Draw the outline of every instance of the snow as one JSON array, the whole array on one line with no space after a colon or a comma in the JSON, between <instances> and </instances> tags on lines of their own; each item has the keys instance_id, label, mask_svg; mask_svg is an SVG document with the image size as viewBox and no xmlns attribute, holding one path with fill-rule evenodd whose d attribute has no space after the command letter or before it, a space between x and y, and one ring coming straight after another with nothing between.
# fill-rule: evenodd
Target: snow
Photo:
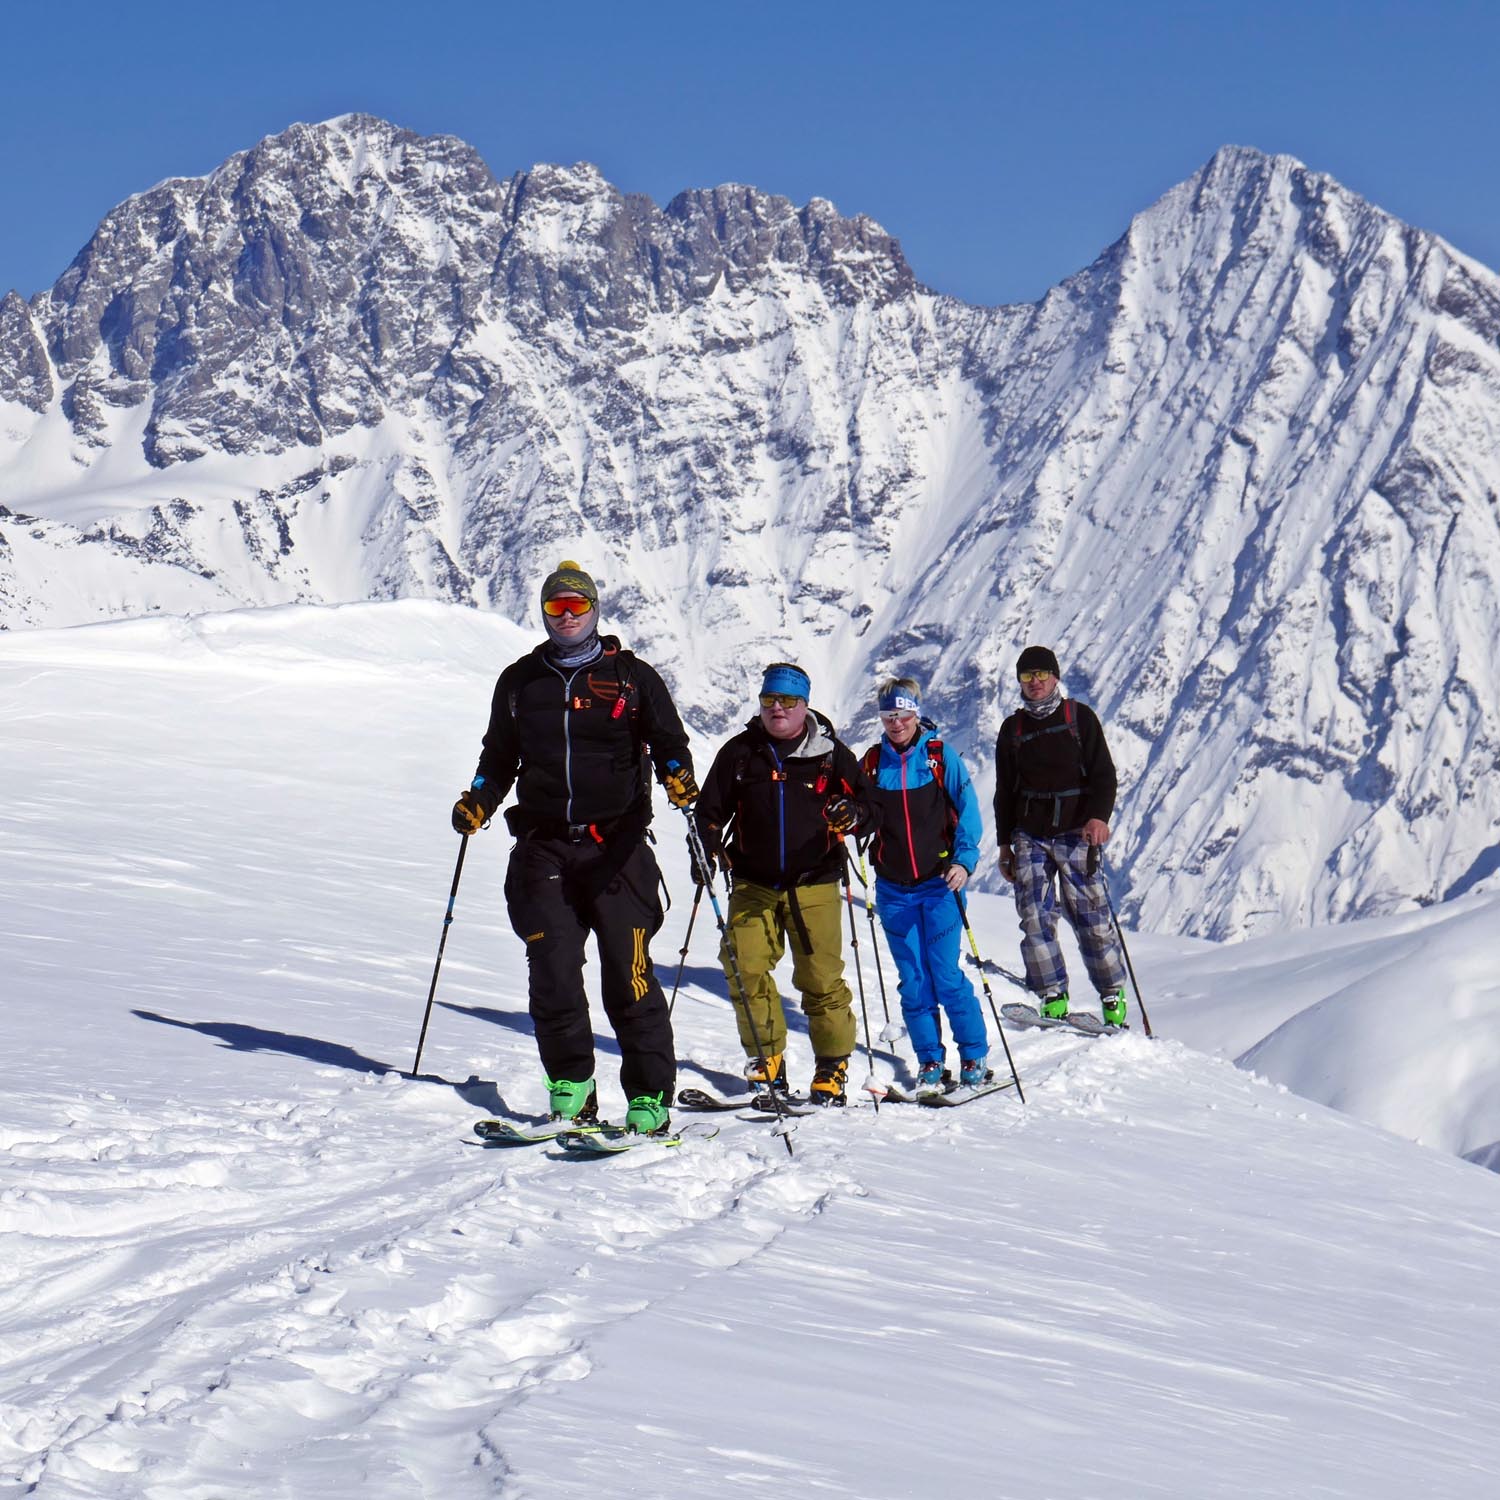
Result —
<instances>
[{"instance_id":1,"label":"snow","mask_svg":"<svg viewBox=\"0 0 1500 1500\"><path fill-rule=\"evenodd\" d=\"M636 1497L762 1485L878 1500L960 1491L1030 1497L1491 1497L1500 1485L1500 1403L1489 1355L1499 1336L1500 1180L1458 1157L1499 1140L1492 898L1233 946L1130 933L1157 1039L1012 1033L1028 1104L1001 1096L955 1111L863 1107L799 1121L791 1160L762 1124L722 1115L715 1140L580 1165L541 1148L486 1152L468 1138L478 1114L537 1115L545 1101L525 1013L523 957L504 917L504 830L480 834L466 859L420 1079L410 1068L457 848L447 809L473 768L495 672L534 638L497 618L448 605L409 602L149 620L0 636L0 763L5 771L0 953L7 1003L0 1192L0 1492L71 1497ZM704 910L675 1011L684 1081L728 1088L739 1057ZM688 918L682 842L661 806L659 852L677 902L654 946L666 982ZM978 896L973 921L987 956L1014 966L1014 915L1000 897ZM603 1104L619 1111L611 1041L599 1049ZM793 1078L810 1063L794 1023Z\"/></svg>"}]
</instances>

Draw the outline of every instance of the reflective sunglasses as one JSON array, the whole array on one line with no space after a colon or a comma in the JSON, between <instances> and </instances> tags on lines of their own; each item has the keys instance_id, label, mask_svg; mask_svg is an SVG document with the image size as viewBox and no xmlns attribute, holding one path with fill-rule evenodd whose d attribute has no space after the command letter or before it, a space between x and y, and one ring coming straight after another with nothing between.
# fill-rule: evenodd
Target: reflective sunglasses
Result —
<instances>
[{"instance_id":1,"label":"reflective sunglasses","mask_svg":"<svg viewBox=\"0 0 1500 1500\"><path fill-rule=\"evenodd\" d=\"M777 706L790 710L803 701L800 696L796 695L772 693L762 693L759 698L760 705L764 710Z\"/></svg>"},{"instance_id":2,"label":"reflective sunglasses","mask_svg":"<svg viewBox=\"0 0 1500 1500\"><path fill-rule=\"evenodd\" d=\"M563 596L544 601L542 607L544 614L557 619L565 614L580 616L587 614L594 606L587 598L573 596Z\"/></svg>"},{"instance_id":3,"label":"reflective sunglasses","mask_svg":"<svg viewBox=\"0 0 1500 1500\"><path fill-rule=\"evenodd\" d=\"M879 717L883 724L890 725L898 725L906 723L916 718L915 712L911 710L890 710L880 712Z\"/></svg>"},{"instance_id":4,"label":"reflective sunglasses","mask_svg":"<svg viewBox=\"0 0 1500 1500\"><path fill-rule=\"evenodd\" d=\"M1054 675L1050 670L1045 669L1019 671L1018 675L1019 681L1024 684L1049 678Z\"/></svg>"}]
</instances>

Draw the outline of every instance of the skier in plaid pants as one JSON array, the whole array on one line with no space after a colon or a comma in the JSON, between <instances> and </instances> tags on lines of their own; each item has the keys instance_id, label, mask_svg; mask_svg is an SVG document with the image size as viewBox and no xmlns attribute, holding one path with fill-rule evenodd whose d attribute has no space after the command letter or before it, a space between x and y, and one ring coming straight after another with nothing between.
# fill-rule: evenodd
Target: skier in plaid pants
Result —
<instances>
[{"instance_id":1,"label":"skier in plaid pants","mask_svg":"<svg viewBox=\"0 0 1500 1500\"><path fill-rule=\"evenodd\" d=\"M1101 873L1088 870L1091 851L1108 841L1116 791L1116 775L1099 720L1087 705L1062 697L1058 659L1048 648L1032 646L1023 651L1017 663L1023 707L1004 721L997 744L996 816L1002 875L1014 885L1027 981L1044 1015L1058 1019L1069 1014L1068 976L1056 934L1059 905L1072 926L1107 1024L1125 1025L1124 964Z\"/></svg>"}]
</instances>

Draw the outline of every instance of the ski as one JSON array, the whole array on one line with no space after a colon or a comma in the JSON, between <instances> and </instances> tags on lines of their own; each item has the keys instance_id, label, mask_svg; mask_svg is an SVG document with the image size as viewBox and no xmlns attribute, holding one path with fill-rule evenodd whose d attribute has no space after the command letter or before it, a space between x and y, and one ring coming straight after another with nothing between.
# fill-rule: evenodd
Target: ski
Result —
<instances>
[{"instance_id":1,"label":"ski","mask_svg":"<svg viewBox=\"0 0 1500 1500\"><path fill-rule=\"evenodd\" d=\"M1026 979L1021 975L1007 969L990 959L982 959L972 954L966 954L963 959L969 966L978 969L983 973L1000 977L1017 987L1030 992Z\"/></svg>"},{"instance_id":2,"label":"ski","mask_svg":"<svg viewBox=\"0 0 1500 1500\"><path fill-rule=\"evenodd\" d=\"M654 1145L669 1148L681 1147L686 1141L711 1139L718 1134L717 1128L691 1125L666 1135L645 1135L615 1127L607 1127L593 1132L565 1134L557 1138L558 1143L570 1156L616 1155L644 1146Z\"/></svg>"},{"instance_id":3,"label":"ski","mask_svg":"<svg viewBox=\"0 0 1500 1500\"><path fill-rule=\"evenodd\" d=\"M875 1096L872 1090L866 1089L875 1098L877 1103L889 1102L896 1103L920 1103L924 1095L913 1089L909 1091L891 1081L885 1083L885 1092ZM942 1088L946 1091L956 1086L951 1070L945 1068L942 1073Z\"/></svg>"},{"instance_id":4,"label":"ski","mask_svg":"<svg viewBox=\"0 0 1500 1500\"><path fill-rule=\"evenodd\" d=\"M886 1103L903 1104L914 1104L922 1102L922 1097L914 1092L905 1090L900 1086L894 1083L890 1083L885 1086L885 1091L877 1096L870 1090L865 1091L874 1101L877 1105Z\"/></svg>"},{"instance_id":5,"label":"ski","mask_svg":"<svg viewBox=\"0 0 1500 1500\"><path fill-rule=\"evenodd\" d=\"M1089 1013L1077 1012L1061 1018L1044 1017L1035 1007L1017 1002L1001 1006L1001 1016L1017 1027L1041 1029L1069 1029L1079 1034L1092 1037L1129 1031L1129 1026L1114 1026Z\"/></svg>"},{"instance_id":6,"label":"ski","mask_svg":"<svg viewBox=\"0 0 1500 1500\"><path fill-rule=\"evenodd\" d=\"M733 1111L745 1109L768 1110L773 1108L766 1094L759 1092L750 1093L733 1098L725 1098L697 1088L686 1088L679 1091L676 1103L683 1108L697 1112ZM789 1107L806 1103L805 1095L788 1094L781 1097Z\"/></svg>"},{"instance_id":7,"label":"ski","mask_svg":"<svg viewBox=\"0 0 1500 1500\"><path fill-rule=\"evenodd\" d=\"M953 1083L940 1092L924 1093L909 1092L894 1084L888 1085L886 1093L879 1099L878 1103L888 1103L918 1105L929 1107L954 1107L991 1094L1016 1087L1013 1078L1002 1082L991 1080L980 1086L967 1088Z\"/></svg>"},{"instance_id":8,"label":"ski","mask_svg":"<svg viewBox=\"0 0 1500 1500\"><path fill-rule=\"evenodd\" d=\"M551 1122L537 1129L527 1130L508 1122L494 1119L481 1119L473 1124L473 1131L486 1146L511 1147L544 1144L571 1135L581 1135L595 1133L606 1127L600 1125L578 1125L569 1121Z\"/></svg>"},{"instance_id":9,"label":"ski","mask_svg":"<svg viewBox=\"0 0 1500 1500\"><path fill-rule=\"evenodd\" d=\"M927 1107L956 1107L1015 1087L1014 1080L1008 1079L1002 1082L991 1081L981 1085L968 1087L956 1087L948 1092L918 1096L914 1102Z\"/></svg>"}]
</instances>

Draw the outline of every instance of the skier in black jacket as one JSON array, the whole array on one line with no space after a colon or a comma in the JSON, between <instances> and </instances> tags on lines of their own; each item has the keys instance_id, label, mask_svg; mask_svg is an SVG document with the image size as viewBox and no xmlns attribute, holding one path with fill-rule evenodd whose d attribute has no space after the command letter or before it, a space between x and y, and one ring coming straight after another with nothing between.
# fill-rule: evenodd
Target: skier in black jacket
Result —
<instances>
[{"instance_id":1,"label":"skier in black jacket","mask_svg":"<svg viewBox=\"0 0 1500 1500\"><path fill-rule=\"evenodd\" d=\"M530 1010L554 1117L589 1122L597 1118L593 1032L583 978L586 937L594 933L600 965L602 1000L621 1049L621 1081L628 1103L626 1126L646 1134L666 1131L676 1063L667 1005L649 955L649 940L662 923L658 866L645 837L651 816L648 756L675 806L689 807L697 794L685 730L658 673L609 636L598 636L598 594L592 577L567 560L542 584L541 603L548 640L504 670L498 680L476 775L453 809L453 826L467 836L485 827L514 784L518 801L505 818L516 839L504 885L511 925L527 946Z\"/></svg>"},{"instance_id":2,"label":"skier in black jacket","mask_svg":"<svg viewBox=\"0 0 1500 1500\"><path fill-rule=\"evenodd\" d=\"M1003 721L998 740L995 809L1002 876L1014 884L1027 981L1044 1015L1057 1019L1069 1014L1066 967L1056 936L1058 896L1077 937L1089 976L1099 996L1105 1022L1125 1025L1124 967L1118 938L1113 928L1102 874L1088 869L1090 850L1107 842L1117 788L1116 773L1098 717L1086 704L1062 697L1058 659L1049 648L1030 646L1016 662L1023 707Z\"/></svg>"},{"instance_id":3,"label":"skier in black jacket","mask_svg":"<svg viewBox=\"0 0 1500 1500\"><path fill-rule=\"evenodd\" d=\"M746 1075L755 1087L785 1089L786 1018L772 973L789 940L793 956L793 980L801 994L815 1057L810 1096L816 1104L844 1105L848 1061L856 1036L850 990L844 978L838 883L845 870L844 834L872 832L879 822L854 753L838 739L828 718L808 707L810 680L799 666L779 662L765 669L758 714L716 754L695 813L708 858L726 859L734 877L721 958L736 1006L740 1037L748 1056ZM735 990L736 965L748 994ZM767 1068L760 1067L756 1041L766 1054Z\"/></svg>"}]
</instances>

